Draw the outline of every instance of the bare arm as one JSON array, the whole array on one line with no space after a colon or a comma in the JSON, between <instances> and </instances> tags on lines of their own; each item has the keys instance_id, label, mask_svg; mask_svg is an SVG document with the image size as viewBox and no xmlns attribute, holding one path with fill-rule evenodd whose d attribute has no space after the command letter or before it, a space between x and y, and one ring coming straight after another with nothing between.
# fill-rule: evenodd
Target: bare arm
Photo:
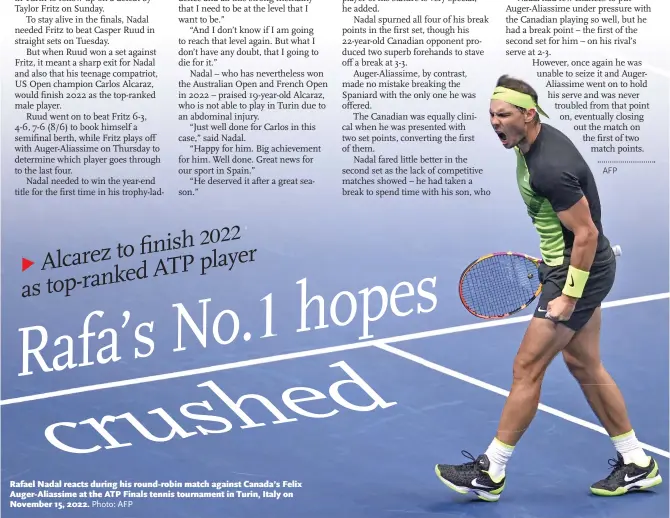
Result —
<instances>
[{"instance_id":1,"label":"bare arm","mask_svg":"<svg viewBox=\"0 0 670 518\"><path fill-rule=\"evenodd\" d=\"M588 202L584 196L578 202L568 209L558 213L558 216L563 225L571 231L574 235L573 245L571 254L570 267L582 272L589 272L593 263L597 247L599 233L591 217ZM571 278L565 282L574 282ZM574 296L569 298L574 300Z\"/></svg>"}]
</instances>

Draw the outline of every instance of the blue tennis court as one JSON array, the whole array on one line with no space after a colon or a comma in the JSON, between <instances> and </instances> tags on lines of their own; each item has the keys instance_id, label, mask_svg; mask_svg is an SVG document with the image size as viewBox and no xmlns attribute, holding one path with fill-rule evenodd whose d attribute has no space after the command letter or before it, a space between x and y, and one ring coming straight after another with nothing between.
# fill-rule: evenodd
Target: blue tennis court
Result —
<instances>
[{"instance_id":1,"label":"blue tennis court","mask_svg":"<svg viewBox=\"0 0 670 518\"><path fill-rule=\"evenodd\" d=\"M608 499L590 495L589 484L607 475L614 450L608 437L599 431L578 387L561 363L552 364L544 385L541 410L508 465L508 485L502 499L493 505L448 491L432 472L436 462L462 462L462 448L476 455L491 441L511 378L511 363L526 323L512 320L493 324L479 323L327 349L306 349L268 360L248 359L211 372L44 398L3 402L3 441L13 447L3 451L3 516L60 516L65 502L98 507L65 509L87 517L143 518L150 514L167 518L223 516L241 518L256 514L282 518L323 515L331 517L388 517L418 515L471 517L512 516L532 518L663 516L668 514L667 482L650 492ZM664 476L668 478L668 294L653 298L631 299L603 310L603 357L623 392L639 439L654 448ZM88 489L10 487L10 481L54 480L89 481ZM95 497L9 498L11 490L18 495L43 490L55 492L96 491ZM53 430L62 447L99 448L91 453L68 453L48 442L43 431L51 424L65 421L73 423ZM8 507L8 502L39 502L51 507L29 508Z\"/></svg>"},{"instance_id":2,"label":"blue tennis court","mask_svg":"<svg viewBox=\"0 0 670 518\"><path fill-rule=\"evenodd\" d=\"M398 219L399 240L374 231L384 218L350 213L351 233L314 222L314 243L299 239L297 221L305 216L297 211L295 228L281 219L249 229L252 243L265 243L262 265L229 273L165 277L151 284L133 283L85 291L72 298L42 297L5 306L3 314L2 383L2 517L51 518L69 511L84 518L197 518L267 516L274 518L391 518L399 516L558 518L619 518L668 515L668 256L649 253L649 241L667 250L667 226L642 232L619 212L613 214L616 242L624 248L617 281L603 312L602 352L607 365L624 392L639 440L654 448L666 482L650 492L609 499L593 496L588 485L608 474L615 451L608 437L601 433L578 387L560 363L553 364L545 379L541 410L508 464L508 484L499 503L485 503L450 491L434 475L436 462L465 462L461 449L477 455L491 442L511 379L512 362L531 310L503 321L487 322L474 318L461 306L456 289L461 269L480 254L505 248L532 253L537 241L531 228L504 235L485 222L484 211L473 211L471 226L482 229L474 238L457 242L413 232L411 219ZM110 326L120 327L124 310L131 313L131 325L119 331L119 361L58 372L45 372L32 360L33 375L19 376L23 363L19 327L41 324L49 328L50 341L43 351L50 362L64 350L52 344L60 334L81 335L85 317L93 310L105 311L105 318L91 318L89 330L97 335ZM215 341L210 326L208 347L201 347L194 332L185 330L180 352L175 305L183 302L197 322L206 298L211 322L223 309L234 309L240 318L239 339L225 346ZM311 306L307 320L310 331L300 332L301 279L305 279L308 296L321 295L328 305L344 289L358 296L358 316L347 325L337 326L327 306L323 314L330 327L317 329L319 310ZM407 318L387 313L364 330L360 290L381 285L389 292L402 281L412 284L415 296L398 300L398 311L415 310ZM155 350L149 358L136 358L134 348L147 352L133 337L136 324L155 321ZM6 276L3 297L20 292L21 284L40 279L37 272L31 277ZM416 296L421 279L435 279L423 285L440 298L433 310L418 314L418 304L431 309L431 301ZM273 336L266 338L265 295L273 293ZM88 487L28 487L33 481L86 483ZM108 235L76 244L82 251L113 241ZM91 359L109 340L109 335L91 341ZM420 219L443 217L437 204L426 208ZM220 339L230 336L231 318L223 315ZM646 201L638 206L656 219L659 209ZM178 222L166 221L156 236L178 227ZM379 297L371 297L370 315L379 313ZM337 318L347 319L345 296ZM140 240L144 231L136 231L128 240ZM69 503L88 507L59 508ZM83 361L78 347L75 362Z\"/></svg>"}]
</instances>

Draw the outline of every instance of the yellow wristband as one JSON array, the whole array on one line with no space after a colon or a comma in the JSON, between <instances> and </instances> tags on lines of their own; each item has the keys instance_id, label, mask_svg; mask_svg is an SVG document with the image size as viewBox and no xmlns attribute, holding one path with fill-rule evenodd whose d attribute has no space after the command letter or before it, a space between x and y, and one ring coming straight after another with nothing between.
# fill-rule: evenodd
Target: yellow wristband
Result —
<instances>
[{"instance_id":1,"label":"yellow wristband","mask_svg":"<svg viewBox=\"0 0 670 518\"><path fill-rule=\"evenodd\" d=\"M566 281L562 291L566 295L575 298L581 298L585 286L589 276L589 272L580 270L571 265L569 267Z\"/></svg>"}]
</instances>

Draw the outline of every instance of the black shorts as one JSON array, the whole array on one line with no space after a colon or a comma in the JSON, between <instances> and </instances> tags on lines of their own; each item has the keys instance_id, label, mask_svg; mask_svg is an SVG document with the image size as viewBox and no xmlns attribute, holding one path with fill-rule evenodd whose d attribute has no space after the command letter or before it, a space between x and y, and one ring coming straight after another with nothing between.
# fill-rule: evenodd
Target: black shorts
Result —
<instances>
[{"instance_id":1,"label":"black shorts","mask_svg":"<svg viewBox=\"0 0 670 518\"><path fill-rule=\"evenodd\" d=\"M591 267L589 277L583 291L582 296L577 302L570 320L560 322L573 330L578 331L588 322L595 311L609 293L614 283L616 271L616 257L611 249L602 253L598 253ZM539 269L539 279L543 286L534 317L539 318L546 318L546 311L548 303L561 295L567 276L570 259L566 258L564 264L551 267L541 262Z\"/></svg>"}]
</instances>

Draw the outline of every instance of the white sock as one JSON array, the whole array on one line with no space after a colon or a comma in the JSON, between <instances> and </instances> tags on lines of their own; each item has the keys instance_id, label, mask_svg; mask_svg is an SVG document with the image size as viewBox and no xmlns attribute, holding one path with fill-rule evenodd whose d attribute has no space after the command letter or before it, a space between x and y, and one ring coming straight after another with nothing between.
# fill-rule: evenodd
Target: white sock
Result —
<instances>
[{"instance_id":1,"label":"white sock","mask_svg":"<svg viewBox=\"0 0 670 518\"><path fill-rule=\"evenodd\" d=\"M622 456L625 464L634 463L642 467L646 467L649 463L650 459L641 447L636 437L634 430L631 430L630 432L611 438L615 448Z\"/></svg>"},{"instance_id":2,"label":"white sock","mask_svg":"<svg viewBox=\"0 0 670 518\"><path fill-rule=\"evenodd\" d=\"M512 455L514 447L503 443L496 438L494 438L485 453L489 459L490 463L489 474L493 480L497 482L504 476L506 464Z\"/></svg>"}]
</instances>

